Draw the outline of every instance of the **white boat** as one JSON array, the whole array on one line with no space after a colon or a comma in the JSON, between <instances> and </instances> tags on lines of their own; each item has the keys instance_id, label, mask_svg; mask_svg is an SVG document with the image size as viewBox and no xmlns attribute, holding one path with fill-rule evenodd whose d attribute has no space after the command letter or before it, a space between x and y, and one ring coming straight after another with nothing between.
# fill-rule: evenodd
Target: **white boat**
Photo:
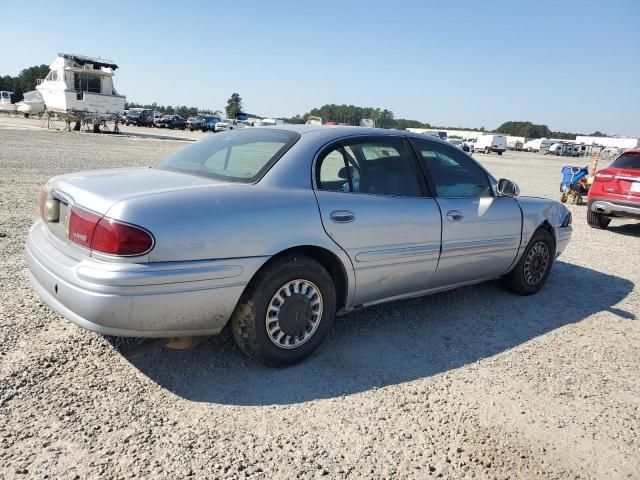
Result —
<instances>
[{"instance_id":1,"label":"white boat","mask_svg":"<svg viewBox=\"0 0 640 480\"><path fill-rule=\"evenodd\" d=\"M17 108L15 104L15 93L7 91L0 91L0 112L13 113L15 112Z\"/></svg>"},{"instance_id":2,"label":"white boat","mask_svg":"<svg viewBox=\"0 0 640 480\"><path fill-rule=\"evenodd\" d=\"M26 92L22 101L21 101L16 104L17 112L22 113L25 117L29 117L31 115L38 115L44 111L45 105L44 100L40 92L36 90L32 91Z\"/></svg>"},{"instance_id":3,"label":"white boat","mask_svg":"<svg viewBox=\"0 0 640 480\"><path fill-rule=\"evenodd\" d=\"M55 113L69 121L83 120L93 124L115 119L121 114L125 107L126 97L118 93L113 84L114 71L118 68L116 64L108 60L80 55L60 53L50 66L50 72L44 80L39 80L36 88L42 95L48 112Z\"/></svg>"}]
</instances>

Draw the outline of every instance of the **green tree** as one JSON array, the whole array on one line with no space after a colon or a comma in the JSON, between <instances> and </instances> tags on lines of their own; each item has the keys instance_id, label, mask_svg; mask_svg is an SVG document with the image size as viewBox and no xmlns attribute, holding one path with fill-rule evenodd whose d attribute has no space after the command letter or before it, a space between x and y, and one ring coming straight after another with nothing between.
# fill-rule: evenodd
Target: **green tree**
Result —
<instances>
[{"instance_id":1,"label":"green tree","mask_svg":"<svg viewBox=\"0 0 640 480\"><path fill-rule=\"evenodd\" d=\"M228 99L226 108L227 118L231 119L235 119L242 110L242 100L241 96L237 93L233 93L229 99Z\"/></svg>"},{"instance_id":2,"label":"green tree","mask_svg":"<svg viewBox=\"0 0 640 480\"><path fill-rule=\"evenodd\" d=\"M0 77L0 90L11 91L15 93L18 100L22 99L25 92L34 90L37 84L37 80L45 78L49 71L49 66L42 64L44 65L34 66L24 69L15 77L8 75Z\"/></svg>"}]
</instances>

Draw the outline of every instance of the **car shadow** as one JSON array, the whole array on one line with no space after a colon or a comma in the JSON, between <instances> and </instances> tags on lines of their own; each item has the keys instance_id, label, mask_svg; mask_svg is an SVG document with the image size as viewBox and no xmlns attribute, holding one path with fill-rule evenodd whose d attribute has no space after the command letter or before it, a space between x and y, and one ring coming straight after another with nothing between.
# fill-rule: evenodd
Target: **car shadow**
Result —
<instances>
[{"instance_id":1,"label":"car shadow","mask_svg":"<svg viewBox=\"0 0 640 480\"><path fill-rule=\"evenodd\" d=\"M617 234L620 234L628 236L636 237L640 237L640 223L635 223L613 224L613 223L609 225L608 230Z\"/></svg>"},{"instance_id":2,"label":"car shadow","mask_svg":"<svg viewBox=\"0 0 640 480\"><path fill-rule=\"evenodd\" d=\"M563 262L557 262L545 288L536 295L523 297L506 293L496 281L420 298L371 307L337 318L331 333L317 353L305 362L285 369L267 368L248 359L236 348L228 335L213 337L187 352L177 353L155 348L143 354L127 355L132 341L114 337L108 338L140 372L178 396L192 401L239 405L265 405L288 404L347 395L436 375L498 354L567 324L578 322L595 313L608 311L626 320L635 320L634 314L614 307L633 290L633 283L621 278Z\"/></svg>"}]
</instances>

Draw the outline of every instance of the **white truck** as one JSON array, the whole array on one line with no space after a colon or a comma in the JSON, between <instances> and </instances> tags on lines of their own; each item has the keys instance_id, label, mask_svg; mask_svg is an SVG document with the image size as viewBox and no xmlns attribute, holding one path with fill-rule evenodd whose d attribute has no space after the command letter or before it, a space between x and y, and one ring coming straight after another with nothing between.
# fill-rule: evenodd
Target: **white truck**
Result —
<instances>
[{"instance_id":1,"label":"white truck","mask_svg":"<svg viewBox=\"0 0 640 480\"><path fill-rule=\"evenodd\" d=\"M507 141L506 136L502 135L482 135L477 138L475 143L474 150L476 152L482 152L488 154L491 152L495 152L501 155L507 148Z\"/></svg>"}]
</instances>

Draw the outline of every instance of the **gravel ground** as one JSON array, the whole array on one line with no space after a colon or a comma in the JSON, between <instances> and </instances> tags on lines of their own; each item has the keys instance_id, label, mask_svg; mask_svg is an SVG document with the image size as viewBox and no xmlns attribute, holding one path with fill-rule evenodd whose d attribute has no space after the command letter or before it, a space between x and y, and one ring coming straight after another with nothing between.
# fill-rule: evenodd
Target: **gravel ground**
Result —
<instances>
[{"instance_id":1,"label":"gravel ground","mask_svg":"<svg viewBox=\"0 0 640 480\"><path fill-rule=\"evenodd\" d=\"M103 337L77 328L43 305L28 286L22 248L29 227L36 217L39 187L52 175L84 169L153 164L185 142L1 128L0 124L0 479L19 478L316 478L640 478L640 300L639 223L615 221L607 232L587 228L585 207L573 206L575 233L570 246L557 263L545 289L533 297L512 296L493 283L362 310L339 318L321 350L304 364L282 370L267 369L244 358L226 336L211 338L185 354L155 349L144 355L132 355L132 340ZM525 194L557 197L563 160L522 153L477 156L495 175L516 180Z\"/></svg>"}]
</instances>

